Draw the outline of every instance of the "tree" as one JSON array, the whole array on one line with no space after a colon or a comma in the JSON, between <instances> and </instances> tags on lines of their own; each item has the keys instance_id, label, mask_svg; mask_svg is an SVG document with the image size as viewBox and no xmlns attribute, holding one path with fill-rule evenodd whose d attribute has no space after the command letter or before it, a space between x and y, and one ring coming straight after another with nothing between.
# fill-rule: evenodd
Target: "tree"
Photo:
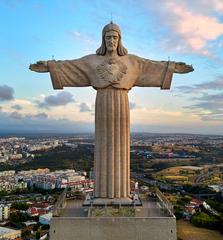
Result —
<instances>
[{"instance_id":1,"label":"tree","mask_svg":"<svg viewBox=\"0 0 223 240\"><path fill-rule=\"evenodd\" d=\"M183 214L183 210L181 206L174 206L174 213L175 215L177 220L182 218Z\"/></svg>"},{"instance_id":2,"label":"tree","mask_svg":"<svg viewBox=\"0 0 223 240\"><path fill-rule=\"evenodd\" d=\"M27 229L26 230L22 232L22 236L23 238L31 235L31 231Z\"/></svg>"},{"instance_id":3,"label":"tree","mask_svg":"<svg viewBox=\"0 0 223 240\"><path fill-rule=\"evenodd\" d=\"M37 231L36 234L36 239L40 239L40 231Z\"/></svg>"},{"instance_id":4,"label":"tree","mask_svg":"<svg viewBox=\"0 0 223 240\"><path fill-rule=\"evenodd\" d=\"M19 210L23 210L26 211L29 207L29 205L28 204L24 202L25 203L21 202L13 202L11 206L11 207Z\"/></svg>"},{"instance_id":5,"label":"tree","mask_svg":"<svg viewBox=\"0 0 223 240\"><path fill-rule=\"evenodd\" d=\"M198 227L200 227L212 229L219 229L220 225L220 219L216 218L218 217L208 215L207 213L201 212L196 214L192 217L191 222L191 223Z\"/></svg>"},{"instance_id":6,"label":"tree","mask_svg":"<svg viewBox=\"0 0 223 240\"><path fill-rule=\"evenodd\" d=\"M41 230L48 230L50 227L50 225L43 225L41 228Z\"/></svg>"},{"instance_id":7,"label":"tree","mask_svg":"<svg viewBox=\"0 0 223 240\"><path fill-rule=\"evenodd\" d=\"M39 225L37 224L33 226L33 231L37 231L39 229Z\"/></svg>"},{"instance_id":8,"label":"tree","mask_svg":"<svg viewBox=\"0 0 223 240\"><path fill-rule=\"evenodd\" d=\"M26 221L30 219L30 218L27 214L18 212L13 212L15 213L11 213L10 216L10 222L17 223L25 222Z\"/></svg>"}]
</instances>

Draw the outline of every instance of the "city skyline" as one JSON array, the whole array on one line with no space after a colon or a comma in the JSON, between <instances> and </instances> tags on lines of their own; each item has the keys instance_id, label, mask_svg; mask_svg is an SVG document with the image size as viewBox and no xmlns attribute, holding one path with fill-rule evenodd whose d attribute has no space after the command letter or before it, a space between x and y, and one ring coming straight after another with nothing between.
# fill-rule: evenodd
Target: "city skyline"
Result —
<instances>
[{"instance_id":1,"label":"city skyline","mask_svg":"<svg viewBox=\"0 0 223 240\"><path fill-rule=\"evenodd\" d=\"M1 1L0 6L1 32L0 47L1 58L0 83L0 132L43 132L49 133L94 132L94 104L96 92L93 88L66 88L62 91L53 91L49 74L37 74L28 70L29 64L41 60L58 60L79 58L85 55L94 53L100 45L102 29L111 19L121 27L123 42L129 53L154 60L182 61L193 65L195 72L185 75L174 74L171 91L163 91L153 88L134 88L129 93L131 113L131 130L135 132L182 133L211 134L223 134L223 91L223 70L222 66L223 60L223 3L219 0L205 1L199 0L193 3L183 0L179 6L176 0L168 1L114 1L110 3L98 0L93 3L89 1L66 1L66 4L56 1L39 2L22 0L20 1Z\"/></svg>"}]
</instances>

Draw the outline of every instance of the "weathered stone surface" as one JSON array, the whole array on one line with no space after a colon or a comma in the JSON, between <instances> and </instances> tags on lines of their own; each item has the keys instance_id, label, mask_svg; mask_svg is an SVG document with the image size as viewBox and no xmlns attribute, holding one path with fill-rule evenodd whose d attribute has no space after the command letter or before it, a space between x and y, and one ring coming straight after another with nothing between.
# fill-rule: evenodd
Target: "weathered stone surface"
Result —
<instances>
[{"instance_id":1,"label":"weathered stone surface","mask_svg":"<svg viewBox=\"0 0 223 240\"><path fill-rule=\"evenodd\" d=\"M131 240L176 240L176 223L175 218L129 218L125 217L121 218L115 218L109 217L111 218L53 218L51 223L50 234L50 240L69 240L73 239L88 240L97 240L101 239L106 240L122 240L126 239Z\"/></svg>"}]
</instances>

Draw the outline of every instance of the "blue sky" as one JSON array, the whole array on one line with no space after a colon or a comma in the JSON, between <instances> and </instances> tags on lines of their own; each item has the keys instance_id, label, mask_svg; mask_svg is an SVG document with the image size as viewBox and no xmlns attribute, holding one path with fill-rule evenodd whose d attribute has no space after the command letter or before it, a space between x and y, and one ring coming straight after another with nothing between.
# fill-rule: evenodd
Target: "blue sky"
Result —
<instances>
[{"instance_id":1,"label":"blue sky","mask_svg":"<svg viewBox=\"0 0 223 240\"><path fill-rule=\"evenodd\" d=\"M49 74L39 74L29 71L28 65L39 60L64 59L74 59L95 52L100 45L102 29L111 19L121 27L123 42L129 52L148 59L160 60L183 61L194 66L195 72L184 75L175 74L170 92L154 88L134 88L129 93L131 112L131 131L196 133L211 134L223 134L223 0L199 0L193 1L161 0L109 1L97 0L93 1L69 0L64 1L54 0L43 1L21 0L1 0L0 5L0 126L0 133L4 131L18 132L79 132L94 131L94 104L96 92L93 88L66 88L62 91L53 90L50 79Z\"/></svg>"}]
</instances>

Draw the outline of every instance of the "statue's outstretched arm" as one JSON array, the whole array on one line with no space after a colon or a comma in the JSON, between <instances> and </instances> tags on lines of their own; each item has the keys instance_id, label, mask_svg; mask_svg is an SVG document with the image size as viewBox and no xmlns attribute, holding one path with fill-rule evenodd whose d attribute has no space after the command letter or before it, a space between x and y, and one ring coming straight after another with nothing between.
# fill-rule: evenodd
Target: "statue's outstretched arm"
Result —
<instances>
[{"instance_id":1,"label":"statue's outstretched arm","mask_svg":"<svg viewBox=\"0 0 223 240\"><path fill-rule=\"evenodd\" d=\"M39 61L34 64L31 64L29 67L30 70L33 71L40 73L45 73L49 71L53 86L54 89L63 89L63 87L82 87L91 86L91 84L88 72L90 72L85 60L81 59L76 59L78 60L68 60L60 61L62 60L57 61L53 60L47 61Z\"/></svg>"},{"instance_id":2,"label":"statue's outstretched arm","mask_svg":"<svg viewBox=\"0 0 223 240\"><path fill-rule=\"evenodd\" d=\"M188 65L182 62L166 61L154 61L146 59L143 59L141 62L139 58L139 60L140 64L138 68L139 70L139 77L136 82L134 86L145 87L159 87L162 89L170 89L171 85L172 78L174 73L188 73L194 71L192 65Z\"/></svg>"},{"instance_id":3,"label":"statue's outstretched arm","mask_svg":"<svg viewBox=\"0 0 223 240\"><path fill-rule=\"evenodd\" d=\"M29 69L32 71L43 73L45 72L49 72L48 63L48 61L38 61L34 64L30 64Z\"/></svg>"},{"instance_id":4,"label":"statue's outstretched arm","mask_svg":"<svg viewBox=\"0 0 223 240\"><path fill-rule=\"evenodd\" d=\"M186 63L182 62L175 62L175 66L174 73L181 73L179 74L188 73L194 71L194 69L192 65L187 65Z\"/></svg>"}]
</instances>

